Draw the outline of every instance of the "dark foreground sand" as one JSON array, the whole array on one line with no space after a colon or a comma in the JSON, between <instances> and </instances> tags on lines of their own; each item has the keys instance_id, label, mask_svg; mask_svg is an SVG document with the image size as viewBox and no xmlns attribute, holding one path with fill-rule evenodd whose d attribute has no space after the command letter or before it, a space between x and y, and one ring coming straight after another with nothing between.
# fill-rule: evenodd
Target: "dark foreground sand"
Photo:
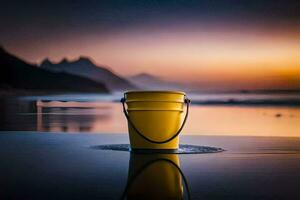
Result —
<instances>
[{"instance_id":1,"label":"dark foreground sand","mask_svg":"<svg viewBox=\"0 0 300 200\"><path fill-rule=\"evenodd\" d=\"M228 150L221 153L207 154L168 156L161 155L148 157L141 155L133 155L128 152L108 151L102 151L89 147L95 145L117 143L128 143L127 135L104 135L49 133L17 132L0 132L0 199L120 199L121 196L131 198L135 197L139 199L154 198L158 199L157 195L162 198L171 197L176 199L187 198L187 190L181 175L175 167L169 162L158 164L152 161L152 166L143 168L143 164L156 158L173 161L179 167L186 179L192 199L300 199L300 138L235 137L199 136L183 136L181 142L187 144L214 146ZM156 186L162 189L161 194ZM123 193L127 185L127 191Z\"/></svg>"}]
</instances>

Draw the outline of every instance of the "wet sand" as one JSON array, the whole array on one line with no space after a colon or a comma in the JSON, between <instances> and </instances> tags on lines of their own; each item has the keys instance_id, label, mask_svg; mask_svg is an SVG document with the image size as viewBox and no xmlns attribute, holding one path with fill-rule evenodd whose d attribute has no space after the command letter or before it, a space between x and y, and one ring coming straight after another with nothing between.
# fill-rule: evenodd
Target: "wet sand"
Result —
<instances>
[{"instance_id":1,"label":"wet sand","mask_svg":"<svg viewBox=\"0 0 300 200\"><path fill-rule=\"evenodd\" d=\"M125 197L131 198L140 197L157 197L165 198L167 194L175 199L187 198L188 191L184 181L176 166L181 170L187 182L190 193L192 199L300 199L299 187L300 181L300 138L276 137L205 136L182 136L181 144L188 144L220 147L227 151L212 154L178 155L174 157L166 156L150 157L138 155L133 155L128 152L99 150L91 148L91 146L107 144L117 144L128 143L128 137L123 134L103 134L99 135L86 133L75 134L33 132L0 132L0 157L1 161L0 170L0 199L120 199L125 190ZM161 194L155 186L149 188L144 185L149 182L159 181L160 187L165 189ZM151 166L143 167L145 163L152 163L153 159L171 161L162 163L155 163Z\"/></svg>"}]
</instances>

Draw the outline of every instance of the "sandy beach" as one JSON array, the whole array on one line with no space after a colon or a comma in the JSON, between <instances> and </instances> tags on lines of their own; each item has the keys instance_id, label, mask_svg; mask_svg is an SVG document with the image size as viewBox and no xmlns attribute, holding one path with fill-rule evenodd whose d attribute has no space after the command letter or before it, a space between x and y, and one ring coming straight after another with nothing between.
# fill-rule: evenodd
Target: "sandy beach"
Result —
<instances>
[{"instance_id":1,"label":"sandy beach","mask_svg":"<svg viewBox=\"0 0 300 200\"><path fill-rule=\"evenodd\" d=\"M90 148L94 145L128 143L127 135L91 134L73 134L34 132L0 132L0 157L2 161L0 168L1 199L120 199L128 182L130 175L136 166L130 163L133 155L128 152L112 151L103 151ZM189 187L192 199L296 199L300 197L298 188L300 177L299 171L300 157L300 139L296 138L262 137L195 136L183 136L180 143L197 145L216 146L227 150L221 153L190 155L178 155L178 164L187 181L188 186L180 185L185 189L177 195L178 199L187 197L186 187ZM151 188L147 188L150 193L145 195L151 195ZM144 175L144 179L150 178ZM128 191L132 194L136 191Z\"/></svg>"}]
</instances>

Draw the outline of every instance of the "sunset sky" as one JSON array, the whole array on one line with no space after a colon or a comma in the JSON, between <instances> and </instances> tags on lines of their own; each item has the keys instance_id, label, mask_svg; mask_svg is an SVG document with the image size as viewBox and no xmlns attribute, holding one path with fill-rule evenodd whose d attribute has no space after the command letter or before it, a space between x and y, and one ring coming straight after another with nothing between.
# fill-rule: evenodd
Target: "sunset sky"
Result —
<instances>
[{"instance_id":1,"label":"sunset sky","mask_svg":"<svg viewBox=\"0 0 300 200\"><path fill-rule=\"evenodd\" d=\"M246 0L242 1L234 0L220 1L208 0L202 1L188 0L147 0L132 1L128 0L112 0L102 1L98 0L84 1L30 1L9 1L0 7L0 43L11 52L30 62L39 63L47 57L51 60L57 62L66 57L72 60L81 55L89 56L95 63L106 66L121 75L126 76L144 72L159 76L168 80L182 81L194 86L213 88L258 89L300 89L300 1L267 0Z\"/></svg>"}]
</instances>

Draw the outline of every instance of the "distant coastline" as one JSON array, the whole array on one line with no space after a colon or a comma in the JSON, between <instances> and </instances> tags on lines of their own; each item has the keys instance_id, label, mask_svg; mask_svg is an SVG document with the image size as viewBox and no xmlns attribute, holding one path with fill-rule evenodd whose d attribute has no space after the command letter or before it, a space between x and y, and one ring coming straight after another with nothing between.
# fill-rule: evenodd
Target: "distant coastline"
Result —
<instances>
[{"instance_id":1,"label":"distant coastline","mask_svg":"<svg viewBox=\"0 0 300 200\"><path fill-rule=\"evenodd\" d=\"M72 91L60 90L42 90L24 89L6 89L0 88L0 98L3 97L9 97L26 96L44 95L53 95L68 94L72 94L77 93L86 94L91 92L83 91L77 92ZM100 91L98 92L92 92L95 93L103 94L104 93Z\"/></svg>"},{"instance_id":2,"label":"distant coastline","mask_svg":"<svg viewBox=\"0 0 300 200\"><path fill-rule=\"evenodd\" d=\"M201 94L217 94L215 95L222 94L242 94L240 95L247 94L284 94L299 94L300 96L300 89L269 89L251 90L217 90L211 89L213 90L193 90L189 91L192 93Z\"/></svg>"},{"instance_id":3,"label":"distant coastline","mask_svg":"<svg viewBox=\"0 0 300 200\"><path fill-rule=\"evenodd\" d=\"M259 90L240 90L239 93L244 94L242 93L251 94L300 94L300 89L263 89Z\"/></svg>"}]
</instances>

